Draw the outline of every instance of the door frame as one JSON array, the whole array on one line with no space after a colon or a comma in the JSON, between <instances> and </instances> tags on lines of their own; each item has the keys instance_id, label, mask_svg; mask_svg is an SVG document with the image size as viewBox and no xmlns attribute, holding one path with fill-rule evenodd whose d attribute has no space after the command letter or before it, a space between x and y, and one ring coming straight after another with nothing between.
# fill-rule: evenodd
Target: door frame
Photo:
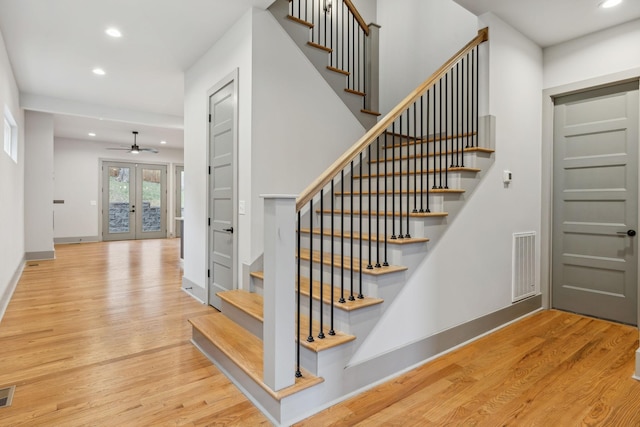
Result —
<instances>
[{"instance_id":1,"label":"door frame","mask_svg":"<svg viewBox=\"0 0 640 427\"><path fill-rule=\"evenodd\" d=\"M543 308L548 309L552 306L551 271L553 252L552 254L553 198L553 187L554 179L553 175L554 99L558 97L609 86L640 80L640 67L620 72L558 86L543 90L542 135L541 208L541 251L547 256L541 256L540 270L541 288L543 299ZM638 308L637 319L640 326L640 292L638 292ZM640 266L640 250L636 259ZM640 291L640 274L637 286ZM640 190L637 196L640 202Z\"/></svg>"},{"instance_id":2,"label":"door frame","mask_svg":"<svg viewBox=\"0 0 640 427\"><path fill-rule=\"evenodd\" d=\"M238 235L240 231L238 225L238 182L239 170L238 155L239 127L238 123L239 109L239 69L236 68L208 90L206 99L207 107L207 114L211 114L210 107L210 98L221 89L231 83L234 83L233 94L236 100L233 122L233 138L232 163L233 167L232 178L233 187L232 192L232 204L233 208L232 217L232 221L234 229L232 236L233 245L232 252L233 256L232 269L232 289L238 289L238 257L239 253L238 244ZM210 295L210 290L213 280L213 260L211 255L213 243L213 228L207 225L207 261L205 274L206 280L206 297L208 305L213 305ZM207 173L207 220L213 216L212 207L213 174ZM211 132L209 120L206 120L206 145L207 167L210 171L213 160L213 151L210 142Z\"/></svg>"},{"instance_id":3,"label":"door frame","mask_svg":"<svg viewBox=\"0 0 640 427\"><path fill-rule=\"evenodd\" d=\"M183 180L180 179L180 171L184 172L184 164L175 164L173 170L173 215L174 237L182 237L180 233L180 228L178 225L178 220L175 218L182 218L181 205L181 188L184 184Z\"/></svg>"},{"instance_id":4,"label":"door frame","mask_svg":"<svg viewBox=\"0 0 640 427\"><path fill-rule=\"evenodd\" d=\"M169 212L168 207L169 201L168 197L169 187L169 180L168 176L169 170L169 164L163 162L143 161L130 161L125 159L103 158L98 158L99 166L98 171L99 175L98 184L98 224L99 241L113 241L111 240L104 240L104 236L103 232L104 228L104 196L103 192L105 183L104 182L104 172L103 170L105 163L117 163L130 164L134 166L139 165L145 165L165 167L164 185L165 195L165 201L164 205L165 211L165 220L163 224L164 228L164 238L167 237L168 230Z\"/></svg>"}]
</instances>

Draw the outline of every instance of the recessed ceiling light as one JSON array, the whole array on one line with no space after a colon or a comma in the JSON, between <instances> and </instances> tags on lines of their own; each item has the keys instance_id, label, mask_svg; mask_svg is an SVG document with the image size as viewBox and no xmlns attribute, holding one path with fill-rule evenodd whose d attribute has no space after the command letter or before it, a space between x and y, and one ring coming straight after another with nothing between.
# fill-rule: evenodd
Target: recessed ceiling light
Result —
<instances>
[{"instance_id":1,"label":"recessed ceiling light","mask_svg":"<svg viewBox=\"0 0 640 427\"><path fill-rule=\"evenodd\" d=\"M93 137L97 136L96 135L96 133L91 132L87 134L90 136Z\"/></svg>"},{"instance_id":2,"label":"recessed ceiling light","mask_svg":"<svg viewBox=\"0 0 640 427\"><path fill-rule=\"evenodd\" d=\"M106 72L101 68L95 68L92 70L94 74L102 76L106 74Z\"/></svg>"},{"instance_id":3,"label":"recessed ceiling light","mask_svg":"<svg viewBox=\"0 0 640 427\"><path fill-rule=\"evenodd\" d=\"M166 144L168 142L164 140L163 140L159 142L162 144Z\"/></svg>"},{"instance_id":4,"label":"recessed ceiling light","mask_svg":"<svg viewBox=\"0 0 640 427\"><path fill-rule=\"evenodd\" d=\"M117 28L111 27L107 29L106 28L105 33L108 35L114 38L119 38L123 35L122 34Z\"/></svg>"},{"instance_id":5,"label":"recessed ceiling light","mask_svg":"<svg viewBox=\"0 0 640 427\"><path fill-rule=\"evenodd\" d=\"M598 5L602 8L611 8L616 6L623 2L621 1L623 0L606 0L602 2Z\"/></svg>"}]
</instances>

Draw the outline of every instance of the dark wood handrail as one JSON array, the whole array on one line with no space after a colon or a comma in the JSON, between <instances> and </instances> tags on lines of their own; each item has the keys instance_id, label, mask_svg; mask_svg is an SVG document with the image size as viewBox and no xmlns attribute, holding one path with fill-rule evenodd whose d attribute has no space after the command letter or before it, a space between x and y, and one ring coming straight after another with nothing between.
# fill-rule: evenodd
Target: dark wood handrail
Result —
<instances>
[{"instance_id":1,"label":"dark wood handrail","mask_svg":"<svg viewBox=\"0 0 640 427\"><path fill-rule=\"evenodd\" d=\"M351 0L343 0L347 7L354 16L362 29L367 36L369 35L369 27L364 20L356 8L353 4Z\"/></svg>"},{"instance_id":2,"label":"dark wood handrail","mask_svg":"<svg viewBox=\"0 0 640 427\"><path fill-rule=\"evenodd\" d=\"M373 143L398 117L446 74L453 66L473 49L480 44L488 40L488 28L479 29L477 36L473 39L445 63L433 74L412 92L386 115L342 155L298 196L296 203L296 208L298 212L323 188L361 152L369 145Z\"/></svg>"}]
</instances>

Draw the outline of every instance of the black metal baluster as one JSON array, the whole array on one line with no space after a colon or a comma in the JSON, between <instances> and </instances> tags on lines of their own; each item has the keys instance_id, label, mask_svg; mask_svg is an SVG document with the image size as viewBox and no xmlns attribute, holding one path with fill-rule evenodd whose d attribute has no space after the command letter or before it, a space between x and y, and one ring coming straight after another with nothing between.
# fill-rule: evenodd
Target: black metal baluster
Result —
<instances>
[{"instance_id":1,"label":"black metal baluster","mask_svg":"<svg viewBox=\"0 0 640 427\"><path fill-rule=\"evenodd\" d=\"M460 117L461 112L460 89L460 73L459 71L460 63L459 60L456 64L456 131L457 135L456 140L456 166L460 166L460 146L461 142Z\"/></svg>"},{"instance_id":2,"label":"black metal baluster","mask_svg":"<svg viewBox=\"0 0 640 427\"><path fill-rule=\"evenodd\" d=\"M399 117L399 127L400 127L398 136L399 140L398 149L399 147L399 156L398 160L399 170L398 178L399 190L398 194L399 212L399 233L397 236L398 239L404 239L403 228L403 214L402 197L403 187L402 183L403 165L402 159L403 133L403 119L402 114ZM393 195L394 201L395 199L396 195L395 191ZM408 147L408 139L407 141L407 149ZM395 181L395 174L394 179Z\"/></svg>"},{"instance_id":3,"label":"black metal baluster","mask_svg":"<svg viewBox=\"0 0 640 427\"><path fill-rule=\"evenodd\" d=\"M298 211L297 232L297 301L297 309L296 313L297 317L297 330L296 334L297 338L296 355L296 369L295 376L299 378L302 377L301 370L300 358L301 324L301 290L300 286L301 282L301 211Z\"/></svg>"},{"instance_id":4,"label":"black metal baluster","mask_svg":"<svg viewBox=\"0 0 640 427\"><path fill-rule=\"evenodd\" d=\"M444 113L445 114L444 125L444 130L445 152L445 183L444 188L448 190L448 169L449 165L448 156L449 149L448 148L448 139L449 135L448 130L448 98L449 94L448 81L448 73L444 75L445 80Z\"/></svg>"},{"instance_id":5,"label":"black metal baluster","mask_svg":"<svg viewBox=\"0 0 640 427\"><path fill-rule=\"evenodd\" d=\"M387 136L388 132L385 129L384 136L384 148L383 152L384 170L384 188L383 197L384 205L384 209L381 213L379 206L377 207L378 211L378 220L379 222L381 217L384 222L384 259L383 266L388 266L387 257L388 234L387 207L387 197L386 197L388 185L388 176L387 151Z\"/></svg>"},{"instance_id":6,"label":"black metal baluster","mask_svg":"<svg viewBox=\"0 0 640 427\"><path fill-rule=\"evenodd\" d=\"M443 189L442 183L443 179L442 176L443 172L442 167L442 157L443 153L442 144L442 135L443 137L442 130L443 126L442 119L443 118L442 109L443 102L442 95L442 79L440 79L439 84L439 102L438 109L439 127L438 131L439 145L439 159L438 163L439 171L439 189Z\"/></svg>"},{"instance_id":7,"label":"black metal baluster","mask_svg":"<svg viewBox=\"0 0 640 427\"><path fill-rule=\"evenodd\" d=\"M413 174L414 200L414 204L412 212L417 213L418 211L418 187L417 183L418 177L417 163L418 155L418 146L422 147L422 138L418 138L417 131L417 105L414 101L413 108L413 124L414 142L414 153L413 157L414 161ZM409 229L408 225L406 229Z\"/></svg>"},{"instance_id":8,"label":"black metal baluster","mask_svg":"<svg viewBox=\"0 0 640 427\"><path fill-rule=\"evenodd\" d=\"M368 170L368 189L369 193L368 200L368 246L369 259L367 269L373 269L372 260L372 230L371 215L372 205L373 191L371 183L372 176L371 175L371 144L367 148ZM362 206L361 209L361 219L363 214L362 213ZM360 233L362 239L362 227ZM362 170L362 162L361 164L361 172Z\"/></svg>"},{"instance_id":9,"label":"black metal baluster","mask_svg":"<svg viewBox=\"0 0 640 427\"><path fill-rule=\"evenodd\" d=\"M359 208L360 212L359 219L359 255L360 261L358 266L359 270L359 287L358 298L363 299L362 290L362 262L363 252L362 247L363 239L362 232L363 228L362 226L363 216L362 203L362 199L364 195L362 188L363 177L362 176L362 169L363 155L362 150L359 155L359 162L360 184L359 186L360 190ZM369 200L371 197L371 190L369 186Z\"/></svg>"},{"instance_id":10,"label":"black metal baluster","mask_svg":"<svg viewBox=\"0 0 640 427\"><path fill-rule=\"evenodd\" d=\"M341 282L340 298L339 301L341 303L345 303L346 301L344 297L344 282L345 278L344 271L344 235L345 231L344 224L344 211L345 207L344 202L344 168L341 172L341 227Z\"/></svg>"},{"instance_id":11,"label":"black metal baluster","mask_svg":"<svg viewBox=\"0 0 640 427\"><path fill-rule=\"evenodd\" d=\"M324 267L321 261L320 266L320 275L319 279L320 283L319 307L320 331L318 335L318 339L325 339L324 328L324 301L323 297L324 289L323 291L324 277ZM321 260L324 256L324 189L321 189L320 194L320 252ZM314 283L310 282L310 296L312 296L313 284ZM313 238L313 230L311 230L311 238Z\"/></svg>"},{"instance_id":12,"label":"black metal baluster","mask_svg":"<svg viewBox=\"0 0 640 427\"><path fill-rule=\"evenodd\" d=\"M430 169L429 165L430 161L430 154L431 138L429 130L430 128L430 119L429 110L431 89L426 92L427 97L426 102L426 129L427 153L425 159L424 157L425 162L426 174L425 173L426 183L426 196L425 194L426 202L426 207L425 212L429 213L430 211L429 191L430 191L429 179L430 175ZM435 181L435 174L434 176L434 183Z\"/></svg>"},{"instance_id":13,"label":"black metal baluster","mask_svg":"<svg viewBox=\"0 0 640 427\"><path fill-rule=\"evenodd\" d=\"M425 180L424 168L423 163L425 158L424 155L424 150L425 144L428 144L428 135L427 135L425 140L424 127L424 123L425 119L424 112L424 95L421 95L420 100L420 135L421 140L420 149L420 194L420 208L419 212L424 213L424 202ZM426 184L427 191L428 193L428 181Z\"/></svg>"},{"instance_id":14,"label":"black metal baluster","mask_svg":"<svg viewBox=\"0 0 640 427\"><path fill-rule=\"evenodd\" d=\"M313 282L313 237L311 233L313 232L313 198L310 202L309 216L310 238L310 245L309 253L310 251L309 264L309 283L312 284ZM309 307L309 333L307 338L307 342L314 342L312 327L313 319L313 290L310 284ZM322 254L320 254L320 268L322 268Z\"/></svg>"},{"instance_id":15,"label":"black metal baluster","mask_svg":"<svg viewBox=\"0 0 640 427\"><path fill-rule=\"evenodd\" d=\"M334 199L335 195L334 188L334 178L331 181L331 257L330 270L331 274L330 279L331 288L330 292L331 296L330 311L330 326L329 335L335 335L334 324L335 289L334 276L334 264L333 260L335 259L334 242L335 241L334 234L334 224L335 220L334 215Z\"/></svg>"},{"instance_id":16,"label":"black metal baluster","mask_svg":"<svg viewBox=\"0 0 640 427\"><path fill-rule=\"evenodd\" d=\"M409 228L410 222L410 197L411 199L410 190L410 146L411 148L410 139L410 107L406 110L407 136L406 163L406 167L407 171L406 175L407 179L406 186L406 233L403 238L410 238ZM414 143L414 155L415 153L415 141ZM402 180L402 176L400 176L400 180ZM415 138L415 131L414 133L414 140ZM401 193L399 197L402 197ZM415 186L414 189L415 192ZM401 219L402 222L402 216Z\"/></svg>"},{"instance_id":17,"label":"black metal baluster","mask_svg":"<svg viewBox=\"0 0 640 427\"><path fill-rule=\"evenodd\" d=\"M311 0L311 22L312 26L311 37L311 41L315 43L315 34L317 30L315 23L314 4L314 0ZM305 9L305 17L306 15L306 7Z\"/></svg>"},{"instance_id":18,"label":"black metal baluster","mask_svg":"<svg viewBox=\"0 0 640 427\"><path fill-rule=\"evenodd\" d=\"M355 198L354 179L353 175L354 173L354 163L352 159L351 164L351 189L350 208L351 212L350 221L350 294L348 299L351 301L355 300L354 295L354 196Z\"/></svg>"},{"instance_id":19,"label":"black metal baluster","mask_svg":"<svg viewBox=\"0 0 640 427\"><path fill-rule=\"evenodd\" d=\"M469 67L470 59L470 54L467 54L467 95L466 112L467 118L466 125L467 123L466 138L466 147L468 148L470 147L469 142L469 138L471 138L470 119L470 105L471 101L470 96L470 89L471 85L470 80L470 71Z\"/></svg>"},{"instance_id":20,"label":"black metal baluster","mask_svg":"<svg viewBox=\"0 0 640 427\"><path fill-rule=\"evenodd\" d=\"M377 176L376 183L376 211L380 212L380 181L381 177L380 172L380 138L379 135L376 139L376 172ZM375 267L377 268L381 267L380 260L380 215L378 215L376 222L376 263ZM371 224L371 208L369 211L369 221ZM385 238L386 241L386 235Z\"/></svg>"},{"instance_id":21,"label":"black metal baluster","mask_svg":"<svg viewBox=\"0 0 640 427\"><path fill-rule=\"evenodd\" d=\"M395 128L395 120L392 124L392 148L391 146L392 154L392 173L391 178L392 184L391 201L392 207L391 214L392 234L391 239L393 240L397 239L395 231L395 169L395 141L396 137ZM385 200L387 196L388 198L388 195L385 191ZM385 135L385 141L386 139L386 133ZM385 204L386 207L386 201Z\"/></svg>"}]
</instances>

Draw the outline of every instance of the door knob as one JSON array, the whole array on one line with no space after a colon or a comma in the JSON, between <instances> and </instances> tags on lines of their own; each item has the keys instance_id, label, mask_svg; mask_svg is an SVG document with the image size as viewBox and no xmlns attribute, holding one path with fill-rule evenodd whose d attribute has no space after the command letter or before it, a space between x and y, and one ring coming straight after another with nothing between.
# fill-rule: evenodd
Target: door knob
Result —
<instances>
[{"instance_id":1,"label":"door knob","mask_svg":"<svg viewBox=\"0 0 640 427\"><path fill-rule=\"evenodd\" d=\"M630 229L627 231L621 231L616 233L619 235L626 235L630 237L634 237L637 233L636 230Z\"/></svg>"},{"instance_id":2,"label":"door knob","mask_svg":"<svg viewBox=\"0 0 640 427\"><path fill-rule=\"evenodd\" d=\"M231 233L233 233L234 230L233 227L229 227L231 228L223 229L223 231Z\"/></svg>"}]
</instances>

